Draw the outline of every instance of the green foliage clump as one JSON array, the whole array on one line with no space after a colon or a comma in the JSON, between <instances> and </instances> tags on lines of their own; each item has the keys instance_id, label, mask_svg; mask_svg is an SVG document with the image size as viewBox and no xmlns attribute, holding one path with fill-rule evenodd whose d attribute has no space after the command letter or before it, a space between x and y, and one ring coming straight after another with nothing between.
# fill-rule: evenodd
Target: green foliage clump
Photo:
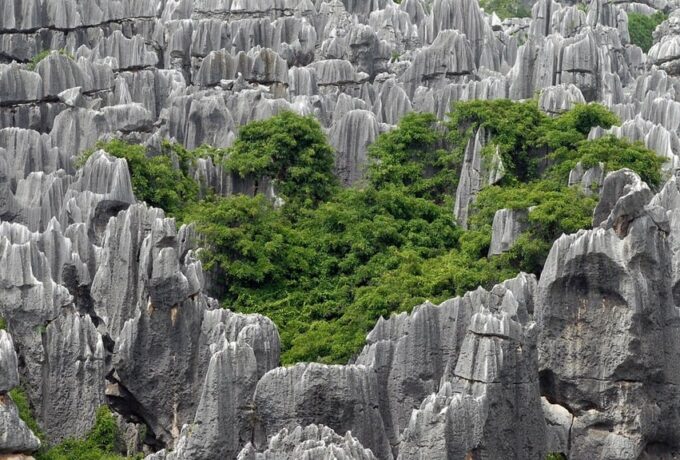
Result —
<instances>
[{"instance_id":1,"label":"green foliage clump","mask_svg":"<svg viewBox=\"0 0 680 460\"><path fill-rule=\"evenodd\" d=\"M128 458L117 453L117 449L120 444L119 433L117 423L113 415L107 406L102 406L97 410L95 423L90 432L85 439L68 439L57 445L47 449L42 449L36 456L36 460L122 460ZM140 454L136 458L141 459L144 455Z\"/></svg>"},{"instance_id":2,"label":"green foliage clump","mask_svg":"<svg viewBox=\"0 0 680 460\"><path fill-rule=\"evenodd\" d=\"M298 269L298 265L306 265L306 257L311 255L290 250L295 236L284 218L263 195L252 196L236 195L225 198L214 198L202 201L191 207L186 220L196 222L198 230L204 237L210 251L203 251L203 260L205 268L209 270L218 269L222 275L221 280L231 290L257 288L278 283L287 276L293 276Z\"/></svg>"},{"instance_id":3,"label":"green foliage clump","mask_svg":"<svg viewBox=\"0 0 680 460\"><path fill-rule=\"evenodd\" d=\"M487 13L495 12L501 19L505 19L513 17L531 17L531 10L519 0L480 0L480 5Z\"/></svg>"},{"instance_id":4,"label":"green foliage clump","mask_svg":"<svg viewBox=\"0 0 680 460\"><path fill-rule=\"evenodd\" d=\"M508 253L501 255L507 265L522 271L539 275L553 241L563 234L573 233L583 228L590 228L593 210L596 204L596 198L584 195L578 188L569 187L551 179L544 179L504 187L492 186L481 190L474 206L476 212L472 215L471 228L490 231L493 218L496 211L503 208L512 209L531 209L528 214L529 229L521 236Z\"/></svg>"},{"instance_id":5,"label":"green foliage clump","mask_svg":"<svg viewBox=\"0 0 680 460\"><path fill-rule=\"evenodd\" d=\"M474 131L481 127L493 138L490 145L497 146L507 172L515 179L526 182L539 177L539 169L545 167L546 153L555 150L572 149L580 142L585 140L591 128L597 126L607 129L620 120L602 105L593 103L577 105L571 110L555 118L550 118L539 109L536 100L517 102L509 100L496 100L492 101L474 100L456 103L450 116L450 138L456 143L461 145L469 139Z\"/></svg>"},{"instance_id":6,"label":"green foliage clump","mask_svg":"<svg viewBox=\"0 0 680 460\"><path fill-rule=\"evenodd\" d=\"M450 137L456 143L461 145L479 128L484 128L487 135L491 135L493 139L493 145L497 146L507 172L521 180L528 180L536 176L536 156L532 157L531 153L539 134L537 129L550 119L539 109L535 101L520 103L508 100L496 100L492 101L474 100L455 103L449 117Z\"/></svg>"},{"instance_id":7,"label":"green foliage clump","mask_svg":"<svg viewBox=\"0 0 680 460\"><path fill-rule=\"evenodd\" d=\"M367 171L370 184L378 190L389 184L405 188L405 191L415 196L434 200L438 200L455 190L458 178L456 174L457 165L460 164L461 151L451 151L446 149L445 128L432 113L409 113L403 117L399 124L399 128L388 132L379 137L369 148L369 155L374 160Z\"/></svg>"},{"instance_id":8,"label":"green foliage clump","mask_svg":"<svg viewBox=\"0 0 680 460\"><path fill-rule=\"evenodd\" d=\"M44 50L37 54L29 61L27 65L27 69L31 71L35 71L38 64L48 56L53 50ZM61 55L63 55L71 59L75 57L64 49L61 49L57 51Z\"/></svg>"},{"instance_id":9,"label":"green foliage clump","mask_svg":"<svg viewBox=\"0 0 680 460\"><path fill-rule=\"evenodd\" d=\"M0 330L4 330L7 329L7 324L6 320L2 317L0 315Z\"/></svg>"},{"instance_id":10,"label":"green foliage clump","mask_svg":"<svg viewBox=\"0 0 680 460\"><path fill-rule=\"evenodd\" d=\"M546 457L546 460L567 460L567 459L566 455L562 453L558 453L552 452L553 453L548 453Z\"/></svg>"},{"instance_id":11,"label":"green foliage clump","mask_svg":"<svg viewBox=\"0 0 680 460\"><path fill-rule=\"evenodd\" d=\"M555 152L555 158L559 158L560 166L554 170L565 174L580 161L586 169L595 166L600 162L604 164L606 171L613 171L623 168L629 168L637 172L643 181L653 187L658 186L661 181L661 175L660 168L665 160L648 149L640 141L632 142L609 135L592 141L579 143L575 150Z\"/></svg>"},{"instance_id":12,"label":"green foliage clump","mask_svg":"<svg viewBox=\"0 0 680 460\"><path fill-rule=\"evenodd\" d=\"M20 387L14 387L9 393L10 397L18 409L19 416L26 424L31 431L40 439L41 443L44 442L45 438L44 434L33 415L28 398L24 390Z\"/></svg>"},{"instance_id":13,"label":"green foliage clump","mask_svg":"<svg viewBox=\"0 0 680 460\"><path fill-rule=\"evenodd\" d=\"M329 362L344 361L354 349L348 347L344 340L350 336L355 342L362 340L366 329L380 314L387 315L398 306L393 302L367 305L355 311L347 306L356 301L359 287L370 285L387 268L400 266L406 249L420 257L428 257L443 252L455 243L456 230L451 219L450 209L410 195L404 189L389 188L382 190L343 190L317 208L302 209L292 220L283 210L274 209L263 197L236 196L198 204L190 215L205 238L207 249L201 254L207 268L217 267L227 291L224 301L225 305L249 312L257 312L270 316L279 327L286 351L283 360L288 363L305 358ZM331 335L320 341L311 339L320 332Z\"/></svg>"},{"instance_id":14,"label":"green foliage clump","mask_svg":"<svg viewBox=\"0 0 680 460\"><path fill-rule=\"evenodd\" d=\"M331 197L337 185L333 174L334 154L324 135L318 122L311 116L304 117L287 111L263 121L255 121L241 128L238 139L228 153L226 165L229 170L237 172L243 177L268 178L274 181L275 189L286 201L293 202L297 205L312 206Z\"/></svg>"},{"instance_id":15,"label":"green foliage clump","mask_svg":"<svg viewBox=\"0 0 680 460\"><path fill-rule=\"evenodd\" d=\"M194 154L178 147L167 146L159 156L147 157L145 146L129 144L121 140L116 139L105 143L100 142L96 145L96 149L102 149L112 156L125 159L129 168L133 190L137 199L164 210L170 214L180 217L187 203L195 202L198 198L198 184L190 177L189 168L194 158ZM77 167L83 166L95 150L89 150L80 156L76 163Z\"/></svg>"},{"instance_id":16,"label":"green foliage clump","mask_svg":"<svg viewBox=\"0 0 680 460\"><path fill-rule=\"evenodd\" d=\"M653 33L657 26L669 17L664 12L657 12L650 16L639 13L630 12L628 15L628 27L631 43L632 43L640 47L646 54L653 44Z\"/></svg>"}]
</instances>

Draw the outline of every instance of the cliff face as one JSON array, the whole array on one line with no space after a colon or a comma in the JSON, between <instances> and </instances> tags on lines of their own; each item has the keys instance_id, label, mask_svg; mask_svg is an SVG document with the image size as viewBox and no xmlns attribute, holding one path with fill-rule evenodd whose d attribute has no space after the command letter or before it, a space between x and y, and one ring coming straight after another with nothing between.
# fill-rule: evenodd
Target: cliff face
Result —
<instances>
[{"instance_id":1,"label":"cliff face","mask_svg":"<svg viewBox=\"0 0 680 460\"><path fill-rule=\"evenodd\" d=\"M556 115L583 101L600 101L621 117L622 125L590 132L591 139L610 134L640 141L666 159L668 169L678 167L680 147L680 15L674 2L614 3L593 0L586 10L545 0L534 3L531 19L501 20L482 11L475 0L268 1L246 0L0 0L0 316L7 321L7 331L0 330L0 455L36 451L40 442L20 419L9 391L21 383L50 442L86 435L93 424L97 406L108 404L127 421L131 437L143 432L152 459L308 459L543 458L547 452L563 452L570 458L652 458L680 453L680 368L675 357L680 347L680 191L673 176L656 195L631 170L604 174L602 168L572 170L573 182L601 194L592 229L556 240L540 280L523 273L488 290L480 289L435 306L429 303L377 323L353 365L302 364L280 369L278 329L268 318L225 311L209 296L191 225L178 228L161 210L136 202L126 162L97 150L79 170L74 159L102 138L119 137L159 150L162 140L173 139L188 148L231 145L243 124L289 110L318 117L336 151L335 172L346 186L363 179L368 145L410 111L430 111L443 118L452 103L458 100L538 97L541 109ZM467 146L453 212L463 228L478 190L503 178L501 157L486 162L481 153L487 139L481 128ZM627 11L658 10L671 11L648 54L629 42ZM254 186L202 158L192 174L220 194L253 193ZM524 226L522 211L501 210L494 220L492 253L506 251ZM54 50L34 66L28 62L44 49Z\"/></svg>"}]
</instances>

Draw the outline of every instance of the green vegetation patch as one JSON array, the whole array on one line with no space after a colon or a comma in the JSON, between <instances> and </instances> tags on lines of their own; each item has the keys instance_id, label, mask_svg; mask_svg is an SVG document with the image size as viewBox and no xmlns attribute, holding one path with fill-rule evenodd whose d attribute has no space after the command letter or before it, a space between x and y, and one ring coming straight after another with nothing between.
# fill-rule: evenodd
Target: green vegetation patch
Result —
<instances>
[{"instance_id":1,"label":"green vegetation patch","mask_svg":"<svg viewBox=\"0 0 680 460\"><path fill-rule=\"evenodd\" d=\"M47 49L49 50L44 50L37 54L29 61L27 65L27 69L31 71L35 71L38 64L48 56L53 50ZM59 54L67 57L73 60L74 56L64 49L59 49L61 50L57 50Z\"/></svg>"},{"instance_id":2,"label":"green vegetation patch","mask_svg":"<svg viewBox=\"0 0 680 460\"><path fill-rule=\"evenodd\" d=\"M213 270L224 289L223 305L241 312L255 312L270 316L279 328L283 343L283 363L288 364L298 361L345 362L360 350L366 335L379 317L407 310L426 300L439 302L482 285L488 287L523 270L539 274L553 241L562 234L589 227L596 199L567 186L568 172L579 160L587 166L601 161L609 171L624 166L634 168L653 185L658 183L660 160L643 146L612 138L587 141L591 126L609 127L619 120L600 104L581 105L555 119L544 115L533 101L520 103L505 100L456 103L446 124L427 114L408 114L396 129L381 135L369 150L370 163L364 184L347 190L335 187L319 126L290 113L245 128L249 141L236 143L226 164L245 174L268 174L285 186L286 205L278 209L263 197L239 196L204 200L187 209L187 221L195 221L206 242L201 255L207 269ZM508 173L502 182L481 192L471 214L469 230L462 230L453 222L452 207L465 145L478 127L484 127L503 158ZM530 208L528 229L508 253L487 259L493 216L499 208ZM312 152L303 155L303 168L318 168L315 178L296 189L297 180L285 172L294 161L277 153L279 146L317 145L323 159L314 164ZM306 144L289 141L300 137L314 140Z\"/></svg>"},{"instance_id":3,"label":"green vegetation patch","mask_svg":"<svg viewBox=\"0 0 680 460\"><path fill-rule=\"evenodd\" d=\"M29 401L24 390L19 387L11 390L10 395L18 409L20 417L40 440L42 444L40 450L34 454L36 460L121 460L131 458L120 455L117 451L121 443L117 422L110 410L107 406L102 406L97 410L95 423L85 439L68 439L54 446L47 446L46 437L33 416ZM143 453L133 458L143 459Z\"/></svg>"},{"instance_id":4,"label":"green vegetation patch","mask_svg":"<svg viewBox=\"0 0 680 460\"><path fill-rule=\"evenodd\" d=\"M653 33L657 26L669 17L664 12L658 12L653 15L649 16L643 14L630 12L632 13L628 13L628 27L631 43L639 46L646 54L653 45Z\"/></svg>"},{"instance_id":5,"label":"green vegetation patch","mask_svg":"<svg viewBox=\"0 0 680 460\"><path fill-rule=\"evenodd\" d=\"M515 17L531 17L531 9L518 0L480 0L480 6L488 13L495 12L499 18L504 19Z\"/></svg>"}]
</instances>

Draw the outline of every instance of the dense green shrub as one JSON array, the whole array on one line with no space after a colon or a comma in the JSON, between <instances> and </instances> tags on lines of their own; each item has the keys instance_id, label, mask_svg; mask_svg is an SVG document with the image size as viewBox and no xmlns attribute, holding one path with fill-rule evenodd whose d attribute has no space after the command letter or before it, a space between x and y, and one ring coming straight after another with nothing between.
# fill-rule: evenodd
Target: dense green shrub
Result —
<instances>
[{"instance_id":1,"label":"dense green shrub","mask_svg":"<svg viewBox=\"0 0 680 460\"><path fill-rule=\"evenodd\" d=\"M565 454L561 453L557 453L553 452L554 453L548 453L546 459L547 460L567 460L567 458Z\"/></svg>"},{"instance_id":2,"label":"dense green shrub","mask_svg":"<svg viewBox=\"0 0 680 460\"><path fill-rule=\"evenodd\" d=\"M6 320L2 317L0 315L0 330L3 330L7 328L7 324Z\"/></svg>"},{"instance_id":3,"label":"dense green shrub","mask_svg":"<svg viewBox=\"0 0 680 460\"><path fill-rule=\"evenodd\" d=\"M630 38L632 43L640 47L646 54L653 44L653 33L657 26L667 19L667 15L662 12L658 12L653 15L649 16L643 14L628 12L628 27Z\"/></svg>"},{"instance_id":4,"label":"dense green shrub","mask_svg":"<svg viewBox=\"0 0 680 460\"><path fill-rule=\"evenodd\" d=\"M532 156L532 149L536 146L540 127L545 125L550 120L538 107L536 101L521 103L503 99L491 101L475 100L455 103L449 117L450 136L453 142L460 145L464 144L478 127L484 128L487 134L492 136L494 145L498 146L500 155L509 174L521 180L529 180L536 177L537 171L537 158Z\"/></svg>"},{"instance_id":5,"label":"dense green shrub","mask_svg":"<svg viewBox=\"0 0 680 460\"><path fill-rule=\"evenodd\" d=\"M456 172L463 152L459 149L452 152L446 140L445 126L431 113L411 113L404 116L399 124L399 128L388 132L379 137L369 148L369 154L373 161L368 170L368 178L372 187L381 188L388 184L403 186L407 191L415 196L435 200L439 200L455 191L458 179Z\"/></svg>"},{"instance_id":6,"label":"dense green shrub","mask_svg":"<svg viewBox=\"0 0 680 460\"><path fill-rule=\"evenodd\" d=\"M311 116L304 117L287 111L263 121L255 121L241 128L238 139L228 153L226 164L227 168L238 173L243 177L249 176L257 178L267 177L273 180L277 192L287 201L293 202L297 205L311 206L330 197L336 187L336 180L333 174L334 154L324 135L318 122Z\"/></svg>"}]
</instances>

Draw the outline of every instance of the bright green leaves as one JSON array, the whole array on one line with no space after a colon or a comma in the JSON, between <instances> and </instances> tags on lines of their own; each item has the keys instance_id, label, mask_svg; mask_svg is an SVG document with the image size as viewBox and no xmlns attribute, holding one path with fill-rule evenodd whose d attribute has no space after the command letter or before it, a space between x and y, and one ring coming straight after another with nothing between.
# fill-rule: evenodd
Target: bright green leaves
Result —
<instances>
[{"instance_id":1,"label":"bright green leaves","mask_svg":"<svg viewBox=\"0 0 680 460\"><path fill-rule=\"evenodd\" d=\"M656 27L662 22L667 19L667 15L662 12L658 12L653 15L649 16L643 14L628 12L628 26L631 42L632 43L638 46L646 53L647 53L653 44L653 33Z\"/></svg>"},{"instance_id":2,"label":"bright green leaves","mask_svg":"<svg viewBox=\"0 0 680 460\"><path fill-rule=\"evenodd\" d=\"M253 122L241 128L238 139L228 153L226 164L227 169L237 172L243 177L268 178L273 179L276 191L287 202L291 202L298 206L312 206L331 197L338 183L333 174L334 154L318 122L311 116L304 117L291 112L284 112L266 120Z\"/></svg>"}]
</instances>

